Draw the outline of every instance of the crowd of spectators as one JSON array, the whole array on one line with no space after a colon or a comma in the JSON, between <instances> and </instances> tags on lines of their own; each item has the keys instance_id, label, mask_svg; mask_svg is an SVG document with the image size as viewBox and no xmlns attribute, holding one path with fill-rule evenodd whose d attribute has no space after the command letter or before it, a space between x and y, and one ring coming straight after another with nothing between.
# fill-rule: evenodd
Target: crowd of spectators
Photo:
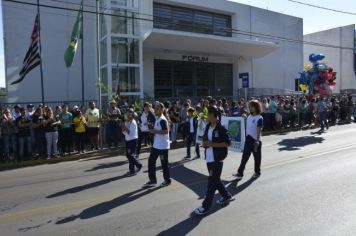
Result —
<instances>
[{"instance_id":1,"label":"crowd of spectators","mask_svg":"<svg viewBox=\"0 0 356 236\"><path fill-rule=\"evenodd\" d=\"M94 101L88 104L88 108L76 106L70 107L69 103L62 106L51 107L43 105L36 107L30 104L25 107L18 105L11 107L0 107L0 146L1 160L7 162L22 161L26 159L48 159L75 154L81 154L87 151L98 150L100 146L99 137L103 137L104 146L108 148L116 148L120 146L123 136L121 129L125 119L125 108L135 108L135 118L140 129L137 154L140 153L141 145L151 145L152 141L148 131L154 122L154 110L155 102L145 102L140 109L132 105L124 107L118 106L116 101L112 99L107 110L101 114ZM279 131L284 129L314 127L327 128L331 125L355 121L356 111L352 96L346 95L339 97L332 96L328 97L286 96L271 96L259 98L251 98L260 101L263 111L262 115L264 119L264 131ZM185 139L187 135L187 128L188 110L193 107L198 114L211 106L215 106L219 112L219 116L245 117L249 114L247 102L242 98L236 100L228 99L215 99L211 97L197 101L194 105L190 99L163 102L170 120L170 138L173 145L179 139ZM101 129L103 134L99 136Z\"/></svg>"}]
</instances>

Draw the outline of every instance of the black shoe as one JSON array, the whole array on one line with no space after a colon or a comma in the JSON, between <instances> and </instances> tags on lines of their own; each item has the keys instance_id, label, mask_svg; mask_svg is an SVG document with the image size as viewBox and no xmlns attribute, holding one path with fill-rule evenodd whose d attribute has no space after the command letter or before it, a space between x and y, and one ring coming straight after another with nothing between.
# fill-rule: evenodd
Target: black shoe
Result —
<instances>
[{"instance_id":1,"label":"black shoe","mask_svg":"<svg viewBox=\"0 0 356 236\"><path fill-rule=\"evenodd\" d=\"M225 198L223 197L216 201L218 202L215 202L219 205L223 205L235 200L235 198L234 198L230 195L229 197Z\"/></svg>"},{"instance_id":2,"label":"black shoe","mask_svg":"<svg viewBox=\"0 0 356 236\"><path fill-rule=\"evenodd\" d=\"M165 181L161 183L160 187L166 187L170 185L171 183L171 181L166 181L165 179Z\"/></svg>"},{"instance_id":3,"label":"black shoe","mask_svg":"<svg viewBox=\"0 0 356 236\"><path fill-rule=\"evenodd\" d=\"M143 185L143 188L148 188L156 186L157 182L153 181L149 181Z\"/></svg>"},{"instance_id":4,"label":"black shoe","mask_svg":"<svg viewBox=\"0 0 356 236\"><path fill-rule=\"evenodd\" d=\"M232 175L235 177L236 177L237 180L241 180L243 177L243 175L238 173Z\"/></svg>"},{"instance_id":5,"label":"black shoe","mask_svg":"<svg viewBox=\"0 0 356 236\"><path fill-rule=\"evenodd\" d=\"M138 166L136 170L136 173L140 172L143 166L142 165L142 164Z\"/></svg>"},{"instance_id":6,"label":"black shoe","mask_svg":"<svg viewBox=\"0 0 356 236\"><path fill-rule=\"evenodd\" d=\"M124 176L129 177L134 176L137 174L133 172L127 172Z\"/></svg>"},{"instance_id":7,"label":"black shoe","mask_svg":"<svg viewBox=\"0 0 356 236\"><path fill-rule=\"evenodd\" d=\"M251 177L255 179L256 179L260 177L262 175L258 173L253 173L255 174Z\"/></svg>"}]
</instances>

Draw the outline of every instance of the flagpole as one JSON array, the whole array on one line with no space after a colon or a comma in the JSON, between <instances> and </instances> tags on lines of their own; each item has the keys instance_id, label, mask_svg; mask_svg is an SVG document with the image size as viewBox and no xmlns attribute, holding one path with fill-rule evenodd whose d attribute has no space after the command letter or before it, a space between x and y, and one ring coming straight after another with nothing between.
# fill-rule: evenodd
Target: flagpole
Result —
<instances>
[{"instance_id":1,"label":"flagpole","mask_svg":"<svg viewBox=\"0 0 356 236\"><path fill-rule=\"evenodd\" d=\"M42 56L41 39L41 25L40 8L40 0L37 0L37 12L39 19L39 27L38 31L39 37L39 50L41 59L40 60L40 67L41 85L41 101L43 105L45 103L44 88L43 71L42 61L43 57Z\"/></svg>"},{"instance_id":2,"label":"flagpole","mask_svg":"<svg viewBox=\"0 0 356 236\"><path fill-rule=\"evenodd\" d=\"M84 23L83 10L82 13L81 18L82 16L81 25L81 42L82 40L81 49L81 78L82 96L82 104L84 107L85 95L84 72Z\"/></svg>"},{"instance_id":3,"label":"flagpole","mask_svg":"<svg viewBox=\"0 0 356 236\"><path fill-rule=\"evenodd\" d=\"M100 43L100 29L99 31L100 23L99 11L100 7L99 4L100 4L99 0L96 0L96 36L97 36L96 40L97 60L97 68L98 88L98 97L99 95L98 102L99 100L100 119L102 120L103 115L102 106L102 102L101 85L101 81L100 64L101 66L100 57L100 47L99 49ZM99 132L100 136L100 143L101 151L103 148L103 123L101 123Z\"/></svg>"}]
</instances>

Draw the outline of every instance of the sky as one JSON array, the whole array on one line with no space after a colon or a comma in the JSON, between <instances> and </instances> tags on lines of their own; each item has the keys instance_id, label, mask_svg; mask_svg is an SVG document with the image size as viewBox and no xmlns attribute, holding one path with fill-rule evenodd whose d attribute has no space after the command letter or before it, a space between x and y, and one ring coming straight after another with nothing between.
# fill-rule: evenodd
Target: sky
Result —
<instances>
[{"instance_id":1,"label":"sky","mask_svg":"<svg viewBox=\"0 0 356 236\"><path fill-rule=\"evenodd\" d=\"M328 29L352 24L356 24L356 15L348 15L314 8L290 2L287 0L229 0L269 10L299 17L304 19L304 34L315 32ZM300 0L300 1L311 4L325 7L340 10L356 13L356 0ZM0 87L5 87L4 53L3 44L1 41L0 46ZM3 39L2 14L1 5L0 8L0 38Z\"/></svg>"}]
</instances>

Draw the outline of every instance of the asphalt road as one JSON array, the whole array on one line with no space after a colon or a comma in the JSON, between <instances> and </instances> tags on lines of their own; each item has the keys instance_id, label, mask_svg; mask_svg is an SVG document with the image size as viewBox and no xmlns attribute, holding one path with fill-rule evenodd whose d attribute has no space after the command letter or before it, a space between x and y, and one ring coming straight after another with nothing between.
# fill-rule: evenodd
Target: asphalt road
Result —
<instances>
[{"instance_id":1,"label":"asphalt road","mask_svg":"<svg viewBox=\"0 0 356 236\"><path fill-rule=\"evenodd\" d=\"M264 137L262 176L255 181L251 179L253 160L249 162L245 178L239 182L234 181L231 173L235 172L241 158L241 153L230 153L224 165L223 178L230 192L237 198L224 208L214 205L209 215L202 217L191 216L191 212L200 205L206 189L207 173L204 160L180 162L185 153L184 149L170 151L171 172L173 180L172 185L166 188L154 188L147 190L140 188L147 180L147 154L141 155L145 166L139 175L127 179L122 176L129 169L124 156L119 156L99 159L95 158L70 162L0 172L0 236L17 235L87 235L120 235L124 236L159 235L173 236L178 235L264 235L356 235L356 125L346 125L331 128L328 132L322 134L304 131L287 134ZM156 173L160 182L163 178L159 169Z\"/></svg>"}]
</instances>

